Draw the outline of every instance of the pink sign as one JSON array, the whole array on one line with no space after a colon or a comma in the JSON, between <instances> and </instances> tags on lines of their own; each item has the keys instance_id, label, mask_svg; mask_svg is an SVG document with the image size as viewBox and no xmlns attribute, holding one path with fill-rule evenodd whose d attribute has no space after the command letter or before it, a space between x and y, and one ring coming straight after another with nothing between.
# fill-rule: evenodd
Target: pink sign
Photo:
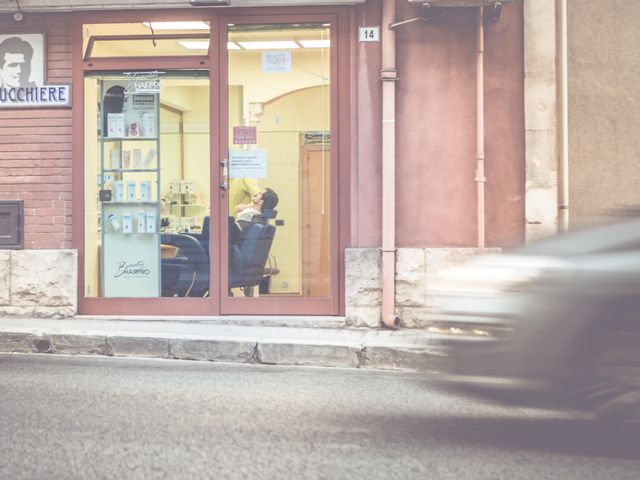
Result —
<instances>
[{"instance_id":1,"label":"pink sign","mask_svg":"<svg viewBox=\"0 0 640 480\"><path fill-rule=\"evenodd\" d=\"M233 126L233 144L257 144L257 126Z\"/></svg>"}]
</instances>

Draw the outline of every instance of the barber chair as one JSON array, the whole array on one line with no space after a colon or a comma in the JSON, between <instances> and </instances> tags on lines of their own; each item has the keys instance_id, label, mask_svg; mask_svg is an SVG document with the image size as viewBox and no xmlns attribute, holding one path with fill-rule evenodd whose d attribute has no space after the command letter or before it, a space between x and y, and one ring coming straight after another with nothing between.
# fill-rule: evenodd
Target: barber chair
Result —
<instances>
[{"instance_id":1,"label":"barber chair","mask_svg":"<svg viewBox=\"0 0 640 480\"><path fill-rule=\"evenodd\" d=\"M207 253L200 242L191 235L163 233L160 238L162 244L176 247L176 257L161 259L161 288L163 297L203 297L209 292L209 258Z\"/></svg>"},{"instance_id":2,"label":"barber chair","mask_svg":"<svg viewBox=\"0 0 640 480\"><path fill-rule=\"evenodd\" d=\"M248 223L241 232L232 217L229 218L229 288L241 288L246 296L253 296L253 287L257 286L263 281L265 269L275 234L276 227L268 223L269 218L275 218L277 211L269 210L259 216L255 216L252 222Z\"/></svg>"},{"instance_id":3,"label":"barber chair","mask_svg":"<svg viewBox=\"0 0 640 480\"><path fill-rule=\"evenodd\" d=\"M196 233L190 232L189 235L193 237L199 241L206 253L208 258L209 251L210 237L209 227L210 229L210 217L208 215L204 217L200 233Z\"/></svg>"}]
</instances>

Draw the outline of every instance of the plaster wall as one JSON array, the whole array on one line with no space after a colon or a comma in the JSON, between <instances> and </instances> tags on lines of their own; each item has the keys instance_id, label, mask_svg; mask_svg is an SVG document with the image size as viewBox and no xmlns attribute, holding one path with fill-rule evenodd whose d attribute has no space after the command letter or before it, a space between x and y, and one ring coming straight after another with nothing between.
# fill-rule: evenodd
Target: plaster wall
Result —
<instances>
[{"instance_id":1,"label":"plaster wall","mask_svg":"<svg viewBox=\"0 0 640 480\"><path fill-rule=\"evenodd\" d=\"M433 21L406 24L396 29L398 75L396 104L397 245L408 248L445 247L472 247L476 245L477 201L475 176L476 158L476 52L477 8L441 9L433 8ZM485 129L487 246L520 245L524 240L524 156L523 14L521 1L503 8L502 18L496 22L488 19L485 24ZM354 221L357 225L352 244L361 247L378 245L380 241L381 132L381 89L379 57L379 44L362 44L357 47L359 71L358 78L358 157L355 162ZM356 17L357 25L380 24L380 1L369 1ZM397 2L397 21L421 16L421 9L406 2Z\"/></svg>"},{"instance_id":2,"label":"plaster wall","mask_svg":"<svg viewBox=\"0 0 640 480\"><path fill-rule=\"evenodd\" d=\"M637 60L637 53L640 49L640 32L637 27L637 20L640 16L640 3L621 0L604 1L584 0L568 3L569 147L569 210L570 226L573 227L601 220L604 213L619 206L640 204L640 137L637 132L640 121L640 96L637 92L637 80L640 76L640 64Z\"/></svg>"}]
</instances>

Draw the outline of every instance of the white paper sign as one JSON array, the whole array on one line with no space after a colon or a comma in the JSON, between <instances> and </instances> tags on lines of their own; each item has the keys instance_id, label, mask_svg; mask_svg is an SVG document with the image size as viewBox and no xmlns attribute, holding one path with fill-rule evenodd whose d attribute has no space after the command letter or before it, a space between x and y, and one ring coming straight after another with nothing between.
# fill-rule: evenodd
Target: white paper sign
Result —
<instances>
[{"instance_id":1,"label":"white paper sign","mask_svg":"<svg viewBox=\"0 0 640 480\"><path fill-rule=\"evenodd\" d=\"M267 168L266 164L267 156L265 149L256 149L252 150L229 150L229 163L230 169L229 174L230 178L266 178L267 174Z\"/></svg>"},{"instance_id":2,"label":"white paper sign","mask_svg":"<svg viewBox=\"0 0 640 480\"><path fill-rule=\"evenodd\" d=\"M262 71L266 73L287 72L291 71L291 51L266 51L262 53Z\"/></svg>"}]
</instances>

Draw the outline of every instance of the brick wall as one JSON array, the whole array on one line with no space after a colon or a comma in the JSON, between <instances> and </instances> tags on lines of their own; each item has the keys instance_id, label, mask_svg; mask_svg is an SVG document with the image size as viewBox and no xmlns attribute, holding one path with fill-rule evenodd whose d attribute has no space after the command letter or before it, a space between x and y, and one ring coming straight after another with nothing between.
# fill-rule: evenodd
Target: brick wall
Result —
<instances>
[{"instance_id":1,"label":"brick wall","mask_svg":"<svg viewBox=\"0 0 640 480\"><path fill-rule=\"evenodd\" d=\"M0 200L11 199L23 199L25 204L25 249L58 249L71 247L72 226L71 222L72 124L71 109L28 109L0 109ZM44 31L46 35L47 53L46 82L50 84L71 83L72 70L70 26L62 15L44 16L25 17L18 31L16 22L4 17L0 18L0 29L3 33Z\"/></svg>"}]
</instances>

